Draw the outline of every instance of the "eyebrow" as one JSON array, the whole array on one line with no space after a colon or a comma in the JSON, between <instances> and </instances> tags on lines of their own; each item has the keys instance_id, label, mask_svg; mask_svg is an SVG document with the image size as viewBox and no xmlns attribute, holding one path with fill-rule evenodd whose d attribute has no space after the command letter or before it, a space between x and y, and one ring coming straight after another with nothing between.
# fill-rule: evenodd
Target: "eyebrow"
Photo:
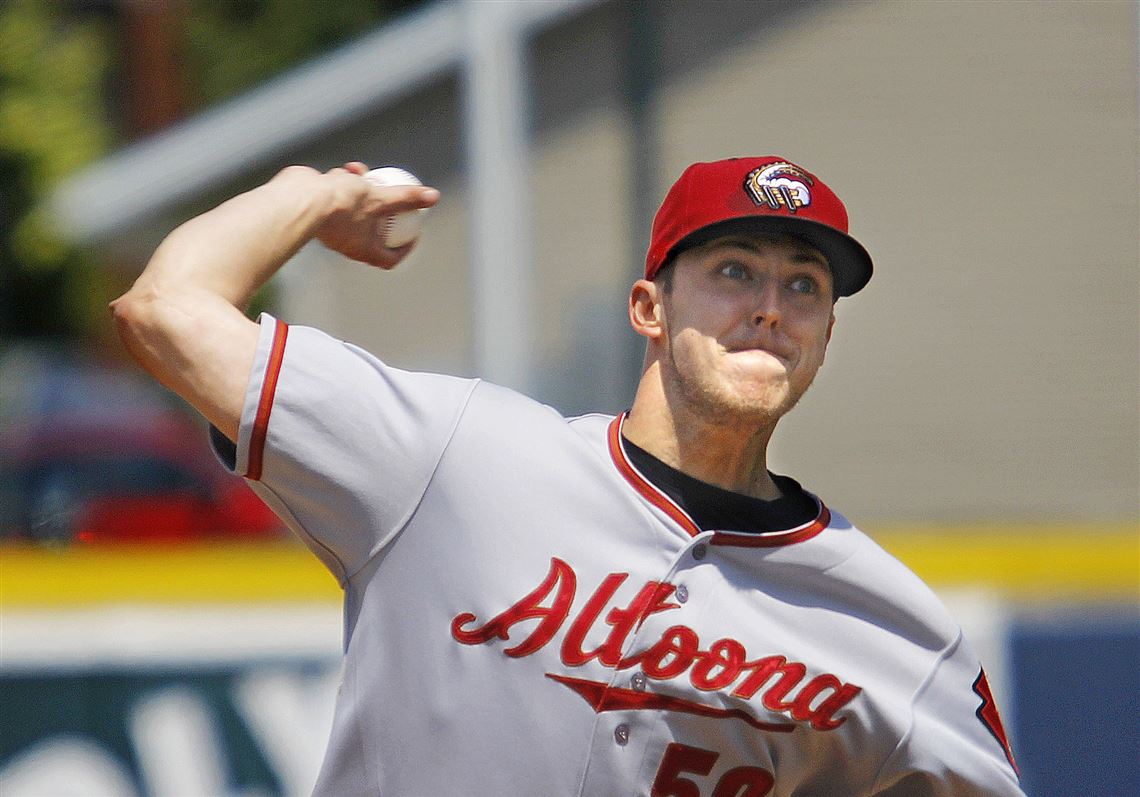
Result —
<instances>
[{"instance_id":1,"label":"eyebrow","mask_svg":"<svg viewBox=\"0 0 1140 797\"><path fill-rule=\"evenodd\" d=\"M810 249L800 250L793 254L793 259L798 262L809 263L816 263L829 270L829 265L826 259L822 254Z\"/></svg>"},{"instance_id":2,"label":"eyebrow","mask_svg":"<svg viewBox=\"0 0 1140 797\"><path fill-rule=\"evenodd\" d=\"M794 238L785 239L797 246L796 250L792 255L792 259L798 263L815 263L829 270L829 265L825 257L819 252L809 245L801 242ZM761 253L761 247L755 241L745 238L729 238L713 243L710 247L710 251L726 248L738 248L756 254Z\"/></svg>"}]
</instances>

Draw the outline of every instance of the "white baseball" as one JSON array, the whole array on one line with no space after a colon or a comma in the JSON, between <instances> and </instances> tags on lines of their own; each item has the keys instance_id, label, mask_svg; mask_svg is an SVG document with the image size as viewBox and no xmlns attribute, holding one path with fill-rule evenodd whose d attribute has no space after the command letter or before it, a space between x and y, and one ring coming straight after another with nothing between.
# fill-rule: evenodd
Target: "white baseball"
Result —
<instances>
[{"instance_id":1,"label":"white baseball","mask_svg":"<svg viewBox=\"0 0 1140 797\"><path fill-rule=\"evenodd\" d=\"M385 226L382 232L384 246L391 248L401 247L416 240L419 236L427 209L423 208L394 214L387 217ZM394 166L385 166L368 171L363 177L381 186L423 185L416 176L405 170Z\"/></svg>"}]
</instances>

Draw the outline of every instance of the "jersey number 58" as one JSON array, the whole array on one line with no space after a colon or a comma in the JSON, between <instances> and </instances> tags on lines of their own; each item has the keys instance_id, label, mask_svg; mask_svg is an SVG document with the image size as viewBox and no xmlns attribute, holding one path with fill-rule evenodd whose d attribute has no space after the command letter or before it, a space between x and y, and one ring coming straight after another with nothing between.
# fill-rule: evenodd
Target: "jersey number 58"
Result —
<instances>
[{"instance_id":1,"label":"jersey number 58","mask_svg":"<svg viewBox=\"0 0 1140 797\"><path fill-rule=\"evenodd\" d=\"M667 748L651 788L651 797L701 797L702 793L697 783L681 774L705 776L710 772L719 756L716 752L672 742ZM768 794L774 782L774 776L769 772L759 767L741 766L725 772L712 790L711 797L762 797Z\"/></svg>"}]
</instances>

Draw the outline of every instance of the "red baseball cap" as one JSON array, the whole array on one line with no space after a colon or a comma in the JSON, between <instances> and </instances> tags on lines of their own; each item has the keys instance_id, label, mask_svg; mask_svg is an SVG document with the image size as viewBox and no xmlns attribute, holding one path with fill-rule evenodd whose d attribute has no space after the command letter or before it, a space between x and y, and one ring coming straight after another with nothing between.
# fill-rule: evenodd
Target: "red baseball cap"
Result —
<instances>
[{"instance_id":1,"label":"red baseball cap","mask_svg":"<svg viewBox=\"0 0 1140 797\"><path fill-rule=\"evenodd\" d=\"M798 237L820 251L827 259L833 275L835 296L850 296L864 287L872 276L872 261L864 247L848 234L848 217L845 206L830 188L805 169L777 156L730 159L690 165L671 187L654 220L644 276L649 280L680 251L726 235L777 233Z\"/></svg>"}]
</instances>

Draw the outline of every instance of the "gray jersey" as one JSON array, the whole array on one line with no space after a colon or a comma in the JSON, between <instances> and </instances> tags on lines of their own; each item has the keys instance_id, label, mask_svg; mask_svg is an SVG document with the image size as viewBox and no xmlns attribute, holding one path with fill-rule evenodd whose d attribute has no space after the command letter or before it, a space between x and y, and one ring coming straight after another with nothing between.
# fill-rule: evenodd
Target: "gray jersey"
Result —
<instances>
[{"instance_id":1,"label":"gray jersey","mask_svg":"<svg viewBox=\"0 0 1140 797\"><path fill-rule=\"evenodd\" d=\"M593 415L569 419L518 394L480 381L401 371L317 331L265 317L243 414L235 466L338 578L346 593L345 668L330 745L316 791L320 795L678 795L714 797L824 795L1021 795L1012 759L979 663L937 599L913 574L821 501L813 522L767 535L699 530L676 504L646 481L624 454L620 418Z\"/></svg>"}]
</instances>

